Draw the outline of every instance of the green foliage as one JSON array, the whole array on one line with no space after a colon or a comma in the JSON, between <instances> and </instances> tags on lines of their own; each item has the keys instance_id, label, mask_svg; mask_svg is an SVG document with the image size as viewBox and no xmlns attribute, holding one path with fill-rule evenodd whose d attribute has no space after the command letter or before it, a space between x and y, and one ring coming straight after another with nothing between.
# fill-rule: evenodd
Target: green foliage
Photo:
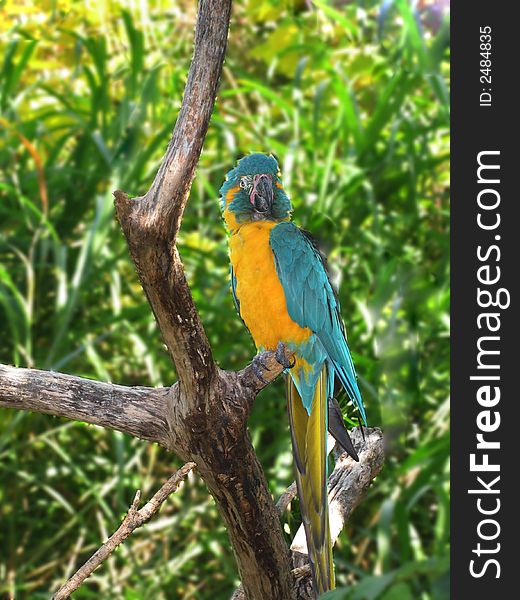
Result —
<instances>
[{"instance_id":1,"label":"green foliage","mask_svg":"<svg viewBox=\"0 0 520 600\"><path fill-rule=\"evenodd\" d=\"M329 597L362 600L447 599L446 577L449 546L448 147L448 26L438 13L445 3L422 3L418 13L407 0L337 2L261 1L246 0L235 5L221 89L178 242L196 302L219 364L226 369L243 367L255 350L234 310L229 290L227 250L217 195L224 176L240 156L251 151L274 152L281 163L284 184L295 206L294 220L317 236L326 252L337 284L370 425L383 426L389 447L386 465L337 544L335 556L338 585L345 586ZM0 362L57 370L125 384L168 385L175 377L130 261L113 212L111 191L120 188L135 196L147 189L166 145L179 106L191 51L195 3L152 1L126 8L120 4L49 3L48 11L29 2L6 2L0 78ZM39 415L3 411L0 426L0 594L18 598L45 598L117 525L139 487L147 498L180 463L161 449L109 431ZM213 502L195 475L163 508L158 519L135 534L77 593L76 598L227 598L237 581L234 558ZM278 383L261 393L251 420L251 434L275 496L293 479L282 386ZM293 515L284 525L288 533L299 526Z\"/></svg>"}]
</instances>

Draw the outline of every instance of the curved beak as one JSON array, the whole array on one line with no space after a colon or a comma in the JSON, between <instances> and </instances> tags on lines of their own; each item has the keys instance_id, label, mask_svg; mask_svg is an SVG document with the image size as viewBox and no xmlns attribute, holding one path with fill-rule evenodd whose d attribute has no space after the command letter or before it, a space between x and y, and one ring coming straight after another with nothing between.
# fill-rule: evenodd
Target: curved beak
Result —
<instances>
[{"instance_id":1,"label":"curved beak","mask_svg":"<svg viewBox=\"0 0 520 600\"><path fill-rule=\"evenodd\" d=\"M270 211L274 198L273 182L270 176L266 174L254 175L253 184L253 188L250 195L250 199L257 212L264 214Z\"/></svg>"}]
</instances>

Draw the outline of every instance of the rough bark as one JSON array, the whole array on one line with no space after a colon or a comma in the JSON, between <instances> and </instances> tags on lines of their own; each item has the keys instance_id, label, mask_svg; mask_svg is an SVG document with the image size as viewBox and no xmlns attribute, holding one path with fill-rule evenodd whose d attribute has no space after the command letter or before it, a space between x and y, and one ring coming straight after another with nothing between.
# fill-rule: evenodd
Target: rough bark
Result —
<instances>
[{"instance_id":1,"label":"rough bark","mask_svg":"<svg viewBox=\"0 0 520 600\"><path fill-rule=\"evenodd\" d=\"M328 490L331 536L332 545L336 543L338 537L355 508L359 505L374 478L378 475L382 468L384 461L384 445L383 438L380 428L366 429L362 432L360 428L355 428L349 433L359 457L359 462L355 461L344 452L336 444L334 451L336 460L335 467L329 478ZM294 537L291 547L293 566L292 575L295 592L298 600L313 600L312 579L304 530L302 525ZM297 492L295 482L282 495L276 504L280 515L285 511ZM246 597L242 585L234 593L232 600L242 600Z\"/></svg>"},{"instance_id":2,"label":"rough bark","mask_svg":"<svg viewBox=\"0 0 520 600\"><path fill-rule=\"evenodd\" d=\"M199 410L204 410L204 404L216 373L210 347L187 284L182 263L175 246L175 242L211 116L225 55L232 0L201 0L195 34L195 48L184 93L181 109L165 155L151 187L145 196L131 199L122 191L115 192L116 210L142 285L153 311L165 343L176 366L181 384Z\"/></svg>"},{"instance_id":3,"label":"rough bark","mask_svg":"<svg viewBox=\"0 0 520 600\"><path fill-rule=\"evenodd\" d=\"M170 436L167 415L167 400L171 389L165 388L130 387L101 382L59 373L0 365L0 407L38 412L110 428L149 441L157 442L166 447L170 448Z\"/></svg>"},{"instance_id":4,"label":"rough bark","mask_svg":"<svg viewBox=\"0 0 520 600\"><path fill-rule=\"evenodd\" d=\"M169 415L173 447L184 460L194 460L226 524L246 594L251 598L293 598L290 574L290 557L263 472L246 433L246 422L254 396L254 389L235 374L220 371L214 363L208 341L193 301L175 242L212 111L225 53L231 2L221 0L205 0L200 3L195 38L195 50L188 77L181 110L162 164L148 193L142 197L130 199L123 192L116 192L116 211L140 280L178 374L179 386L173 388L169 400Z\"/></svg>"},{"instance_id":5,"label":"rough bark","mask_svg":"<svg viewBox=\"0 0 520 600\"><path fill-rule=\"evenodd\" d=\"M201 460L204 466L205 479L217 502L227 525L237 558L244 570L261 568L263 574L278 579L283 575L272 553L272 539L263 540L267 525L278 531L277 519L295 496L294 485L290 486L277 503L273 513L273 503L265 485L263 473L247 436L246 421L255 395L265 384L259 381L250 366L238 373L221 373L222 380L232 386L219 398L222 403L219 410L216 401L210 403L217 412L210 432L205 417L201 428L197 418L191 423L176 420L175 413L168 410L172 399L180 393L178 383L169 388L124 387L62 374L0 365L0 407L35 411L104 426L160 444L182 456L189 455L193 461ZM361 501L371 482L381 469L384 458L383 438L379 429L365 431L365 437L356 429L350 434L361 461L357 464L345 454L337 455L335 468L329 479L329 495L332 537L334 542L352 512ZM288 598L293 597L303 600L312 597L310 571L306 566L307 560L305 538L298 532L292 546L292 563L287 580L291 587ZM264 593L273 593L274 586L270 583L268 592L263 589L265 578L260 576L253 592L241 586L233 598L264 598ZM278 376L282 368L270 352L265 358L267 369L262 376L269 382ZM191 429L191 433L183 433L180 438L193 444L191 448L174 443L179 437L172 435L174 428ZM287 549L284 543L279 551L285 553ZM281 590L276 597L283 597Z\"/></svg>"},{"instance_id":6,"label":"rough bark","mask_svg":"<svg viewBox=\"0 0 520 600\"><path fill-rule=\"evenodd\" d=\"M335 542L353 512L362 501L371 483L381 470L383 466L385 457L384 441L382 431L378 428L369 429L362 432L358 427L351 432L351 437L355 448L359 455L359 463L355 461L345 453L336 452L336 460L335 467L329 478L329 495L330 517L331 539Z\"/></svg>"}]
</instances>

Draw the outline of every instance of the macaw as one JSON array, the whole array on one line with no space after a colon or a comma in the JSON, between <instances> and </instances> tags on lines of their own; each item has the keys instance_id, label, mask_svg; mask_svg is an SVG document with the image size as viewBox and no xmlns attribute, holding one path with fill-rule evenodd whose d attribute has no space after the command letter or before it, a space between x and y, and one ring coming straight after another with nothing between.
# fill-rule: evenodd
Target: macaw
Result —
<instances>
[{"instance_id":1,"label":"macaw","mask_svg":"<svg viewBox=\"0 0 520 600\"><path fill-rule=\"evenodd\" d=\"M345 427L338 404L333 398L336 377L359 412L365 426L366 416L340 312L339 302L328 277L325 260L310 235L291 222L292 205L282 185L276 159L270 155L255 153L243 157L228 174L220 190L223 217L227 227L231 268L231 289L237 311L251 334L259 353L253 363L258 375L262 379L262 352L273 351L287 374L286 391L297 486L309 554L315 594L320 594L335 587L329 524L327 490L327 430L358 461L357 456ZM285 347L295 354L289 365L285 355Z\"/></svg>"}]
</instances>

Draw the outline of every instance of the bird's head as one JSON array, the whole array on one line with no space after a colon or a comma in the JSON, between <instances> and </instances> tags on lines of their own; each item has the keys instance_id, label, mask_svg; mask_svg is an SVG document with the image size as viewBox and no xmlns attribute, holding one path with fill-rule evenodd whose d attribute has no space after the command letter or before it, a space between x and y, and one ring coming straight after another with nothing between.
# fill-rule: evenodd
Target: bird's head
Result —
<instances>
[{"instance_id":1,"label":"bird's head","mask_svg":"<svg viewBox=\"0 0 520 600\"><path fill-rule=\"evenodd\" d=\"M273 156L257 153L244 156L227 175L226 180L220 189L222 214L231 232L244 224L260 220L279 221L290 219L291 204L282 186L277 162Z\"/></svg>"}]
</instances>

